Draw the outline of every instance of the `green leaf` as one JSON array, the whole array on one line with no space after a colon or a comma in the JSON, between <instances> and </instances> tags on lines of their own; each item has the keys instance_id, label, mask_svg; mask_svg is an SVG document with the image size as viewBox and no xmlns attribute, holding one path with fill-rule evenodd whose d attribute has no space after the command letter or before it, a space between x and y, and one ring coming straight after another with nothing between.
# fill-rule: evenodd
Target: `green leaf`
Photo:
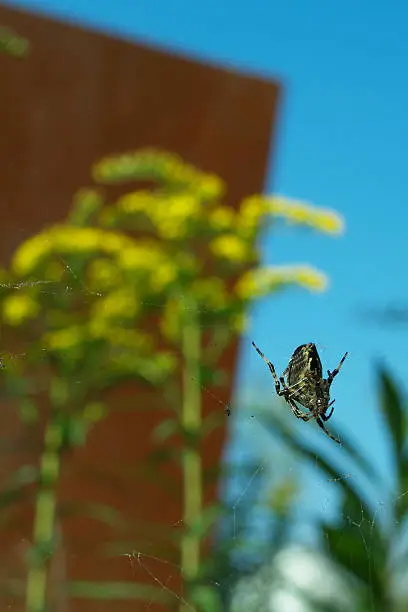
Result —
<instances>
[{"instance_id":1,"label":"green leaf","mask_svg":"<svg viewBox=\"0 0 408 612\"><path fill-rule=\"evenodd\" d=\"M152 437L154 442L159 443L157 442L162 442L177 432L178 428L178 423L176 419L169 418L164 420L154 429Z\"/></svg>"},{"instance_id":2,"label":"green leaf","mask_svg":"<svg viewBox=\"0 0 408 612\"><path fill-rule=\"evenodd\" d=\"M69 596L81 599L104 600L132 600L132 599L144 601L149 603L153 600L165 604L169 604L172 599L171 595L161 587L157 587L153 585L140 584L135 582L117 581L113 582L105 581L101 582L91 581L70 581L67 586L67 591ZM176 599L176 594L173 598Z\"/></svg>"},{"instance_id":3,"label":"green leaf","mask_svg":"<svg viewBox=\"0 0 408 612\"><path fill-rule=\"evenodd\" d=\"M365 538L359 527L350 525L342 525L341 528L336 528L326 525L322 525L321 528L327 543L332 558L342 567L347 570L350 574L355 576L365 584L366 588L371 590L376 599L383 600L385 596L384 591L384 585L381 578L381 573L383 566L383 559L380 564L378 560L373 552L370 540Z\"/></svg>"},{"instance_id":4,"label":"green leaf","mask_svg":"<svg viewBox=\"0 0 408 612\"><path fill-rule=\"evenodd\" d=\"M219 593L213 586L203 585L196 585L191 590L191 598L193 602L198 608L198 612L223 612L223 603Z\"/></svg>"},{"instance_id":5,"label":"green leaf","mask_svg":"<svg viewBox=\"0 0 408 612\"><path fill-rule=\"evenodd\" d=\"M330 459L323 458L316 449L312 449L296 438L286 425L278 418L271 413L262 412L257 418L267 430L277 431L285 444L293 451L301 454L330 477L330 479L335 480L346 495L351 497L361 508L367 517L373 518L372 511L363 496L361 491L352 484L352 480L344 478L343 473L332 464Z\"/></svg>"},{"instance_id":6,"label":"green leaf","mask_svg":"<svg viewBox=\"0 0 408 612\"><path fill-rule=\"evenodd\" d=\"M73 415L69 420L68 425L66 441L69 447L78 446L83 446L85 445L89 428L89 424L81 415L75 416Z\"/></svg>"},{"instance_id":7,"label":"green leaf","mask_svg":"<svg viewBox=\"0 0 408 612\"><path fill-rule=\"evenodd\" d=\"M342 443L343 448L348 454L358 465L373 482L379 483L381 479L380 474L376 470L374 466L363 453L361 449L357 448L350 440L344 432L337 426L336 428L338 436Z\"/></svg>"},{"instance_id":8,"label":"green leaf","mask_svg":"<svg viewBox=\"0 0 408 612\"><path fill-rule=\"evenodd\" d=\"M86 516L99 521L113 527L117 527L123 523L123 515L114 508L105 504L89 502L76 502L68 501L59 504L59 512L61 516Z\"/></svg>"},{"instance_id":9,"label":"green leaf","mask_svg":"<svg viewBox=\"0 0 408 612\"><path fill-rule=\"evenodd\" d=\"M397 386L385 369L381 365L378 369L379 382L380 404L381 410L385 418L393 444L395 454L398 463L402 454L405 436L405 418L403 404L403 400Z\"/></svg>"},{"instance_id":10,"label":"green leaf","mask_svg":"<svg viewBox=\"0 0 408 612\"><path fill-rule=\"evenodd\" d=\"M0 27L0 53L4 53L13 56L17 58L22 58L27 54L29 49L29 45L28 40L14 33L11 29L1 26Z\"/></svg>"}]
</instances>

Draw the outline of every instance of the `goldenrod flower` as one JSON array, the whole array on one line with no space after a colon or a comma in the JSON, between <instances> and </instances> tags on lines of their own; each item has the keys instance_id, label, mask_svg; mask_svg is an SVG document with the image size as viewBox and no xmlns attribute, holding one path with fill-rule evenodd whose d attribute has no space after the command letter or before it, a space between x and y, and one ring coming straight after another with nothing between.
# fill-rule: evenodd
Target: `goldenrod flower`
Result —
<instances>
[{"instance_id":1,"label":"goldenrod flower","mask_svg":"<svg viewBox=\"0 0 408 612\"><path fill-rule=\"evenodd\" d=\"M79 325L73 325L68 327L47 333L43 338L47 349L61 351L68 350L82 344L86 338L85 329Z\"/></svg>"},{"instance_id":2,"label":"goldenrod flower","mask_svg":"<svg viewBox=\"0 0 408 612\"><path fill-rule=\"evenodd\" d=\"M269 198L264 199L268 212L275 216L281 216L293 223L306 225L318 230L333 234L341 234L344 228L344 222L339 214L331 210L318 208L306 202L296 200L292 200L279 196L274 196Z\"/></svg>"},{"instance_id":3,"label":"goldenrod flower","mask_svg":"<svg viewBox=\"0 0 408 612\"><path fill-rule=\"evenodd\" d=\"M158 199L155 193L143 190L139 190L123 195L116 203L117 208L127 214L132 214L140 212L143 212L147 214L158 204Z\"/></svg>"},{"instance_id":4,"label":"goldenrod flower","mask_svg":"<svg viewBox=\"0 0 408 612\"><path fill-rule=\"evenodd\" d=\"M309 266L301 266L294 268L293 274L294 280L298 284L311 291L320 292L324 291L328 285L328 279L324 274Z\"/></svg>"},{"instance_id":5,"label":"goldenrod flower","mask_svg":"<svg viewBox=\"0 0 408 612\"><path fill-rule=\"evenodd\" d=\"M140 302L134 290L122 287L117 290L110 293L106 296L98 299L94 304L93 309L93 316L97 319L115 319L119 318L128 319L134 319L140 308Z\"/></svg>"},{"instance_id":6,"label":"goldenrod flower","mask_svg":"<svg viewBox=\"0 0 408 612\"><path fill-rule=\"evenodd\" d=\"M69 216L69 222L74 225L79 226L83 226L90 223L93 216L103 204L103 199L99 193L94 189L81 189L74 196L73 208Z\"/></svg>"},{"instance_id":7,"label":"goldenrod flower","mask_svg":"<svg viewBox=\"0 0 408 612\"><path fill-rule=\"evenodd\" d=\"M248 246L242 239L232 234L224 234L213 239L210 243L210 249L215 256L221 258L236 262L242 263L248 260L249 255Z\"/></svg>"},{"instance_id":8,"label":"goldenrod flower","mask_svg":"<svg viewBox=\"0 0 408 612\"><path fill-rule=\"evenodd\" d=\"M105 291L116 286L121 282L123 282L123 277L116 263L105 258L98 258L90 263L87 270L87 276L86 283L89 288L94 291Z\"/></svg>"},{"instance_id":9,"label":"goldenrod flower","mask_svg":"<svg viewBox=\"0 0 408 612\"><path fill-rule=\"evenodd\" d=\"M234 211L231 207L223 206L218 206L209 212L208 217L208 222L211 229L218 230L229 230L233 229L236 215Z\"/></svg>"},{"instance_id":10,"label":"goldenrod flower","mask_svg":"<svg viewBox=\"0 0 408 612\"><path fill-rule=\"evenodd\" d=\"M74 227L66 225L60 225L52 227L48 234L48 235L54 249L59 252L62 251L68 253L86 253L98 250L100 243L100 233L98 229L94 228L78 227Z\"/></svg>"},{"instance_id":11,"label":"goldenrod flower","mask_svg":"<svg viewBox=\"0 0 408 612\"><path fill-rule=\"evenodd\" d=\"M225 183L219 177L215 175L205 174L199 182L198 185L198 192L202 200L207 201L212 201L221 198L224 194L225 190Z\"/></svg>"},{"instance_id":12,"label":"goldenrod flower","mask_svg":"<svg viewBox=\"0 0 408 612\"><path fill-rule=\"evenodd\" d=\"M133 246L134 242L132 239L124 235L117 233L100 230L99 234L100 240L100 246L103 251L107 254L113 255L117 255L123 252L124 250Z\"/></svg>"},{"instance_id":13,"label":"goldenrod flower","mask_svg":"<svg viewBox=\"0 0 408 612\"><path fill-rule=\"evenodd\" d=\"M206 278L198 279L192 282L190 286L191 293L201 308L207 308L212 310L225 307L228 301L228 297L224 281L217 277L208 277Z\"/></svg>"},{"instance_id":14,"label":"goldenrod flower","mask_svg":"<svg viewBox=\"0 0 408 612\"><path fill-rule=\"evenodd\" d=\"M244 333L247 329L248 323L248 319L246 313L242 312L238 312L238 313L232 315L231 322L231 327L234 332L238 334L240 334Z\"/></svg>"},{"instance_id":15,"label":"goldenrod flower","mask_svg":"<svg viewBox=\"0 0 408 612\"><path fill-rule=\"evenodd\" d=\"M33 272L44 258L48 255L51 250L51 244L45 231L28 239L19 246L13 257L11 266L14 273L18 276L25 276Z\"/></svg>"},{"instance_id":16,"label":"goldenrod flower","mask_svg":"<svg viewBox=\"0 0 408 612\"><path fill-rule=\"evenodd\" d=\"M27 294L22 293L20 294L16 294L6 297L3 302L3 320L8 324L14 326L20 325L29 319L36 317L40 309L38 302Z\"/></svg>"},{"instance_id":17,"label":"goldenrod flower","mask_svg":"<svg viewBox=\"0 0 408 612\"><path fill-rule=\"evenodd\" d=\"M162 291L172 283L177 278L178 272L177 268L171 261L167 261L162 263L151 275L149 284L152 291L158 293Z\"/></svg>"},{"instance_id":18,"label":"goldenrod flower","mask_svg":"<svg viewBox=\"0 0 408 612\"><path fill-rule=\"evenodd\" d=\"M244 273L237 282L235 288L236 293L242 300L249 300L254 298L266 296L276 290L292 284L299 285L312 291L323 291L327 285L327 277L316 269L308 266L272 266L251 270Z\"/></svg>"},{"instance_id":19,"label":"goldenrod flower","mask_svg":"<svg viewBox=\"0 0 408 612\"><path fill-rule=\"evenodd\" d=\"M139 271L155 271L168 260L168 257L160 246L152 241L141 241L132 243L117 254L117 261L119 265L125 269Z\"/></svg>"},{"instance_id":20,"label":"goldenrod flower","mask_svg":"<svg viewBox=\"0 0 408 612\"><path fill-rule=\"evenodd\" d=\"M250 222L255 225L264 214L268 212L268 208L266 204L265 199L261 196L251 196L244 199L241 204L239 210L239 218L244 218L248 223Z\"/></svg>"}]
</instances>

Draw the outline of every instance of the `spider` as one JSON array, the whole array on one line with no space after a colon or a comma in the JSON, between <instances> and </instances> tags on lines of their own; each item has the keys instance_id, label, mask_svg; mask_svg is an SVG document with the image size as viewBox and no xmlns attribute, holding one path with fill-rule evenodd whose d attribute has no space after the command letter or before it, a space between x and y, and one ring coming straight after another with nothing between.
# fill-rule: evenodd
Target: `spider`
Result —
<instances>
[{"instance_id":1,"label":"spider","mask_svg":"<svg viewBox=\"0 0 408 612\"><path fill-rule=\"evenodd\" d=\"M277 396L283 396L289 405L295 416L305 421L315 418L317 423L330 438L339 444L342 442L331 435L322 422L328 421L333 413L335 400L330 401L330 387L335 377L338 373L348 353L346 352L339 364L333 371L328 370L328 379L323 379L322 374L322 364L316 347L314 343L303 344L296 348L283 375L278 379L273 365L265 356L253 341L252 344L258 353L266 363L274 379ZM295 402L296 402L308 409L310 413L306 413L300 410ZM326 413L331 406L330 414Z\"/></svg>"}]
</instances>

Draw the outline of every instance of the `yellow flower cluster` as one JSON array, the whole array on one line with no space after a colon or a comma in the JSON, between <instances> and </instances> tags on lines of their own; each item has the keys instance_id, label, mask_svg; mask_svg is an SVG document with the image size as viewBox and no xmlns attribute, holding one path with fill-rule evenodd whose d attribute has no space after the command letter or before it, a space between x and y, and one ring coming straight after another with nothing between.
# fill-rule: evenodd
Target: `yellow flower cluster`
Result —
<instances>
[{"instance_id":1,"label":"yellow flower cluster","mask_svg":"<svg viewBox=\"0 0 408 612\"><path fill-rule=\"evenodd\" d=\"M119 199L117 205L118 213L122 212L126 215L130 215L141 213L148 217L157 232L158 236L166 240L170 240L181 239L185 237L188 231L188 227L191 222L198 219L202 210L202 204L193 193L183 192L185 193L166 194L142 191L138 191L126 195Z\"/></svg>"},{"instance_id":2,"label":"yellow flower cluster","mask_svg":"<svg viewBox=\"0 0 408 612\"><path fill-rule=\"evenodd\" d=\"M193 281L190 286L192 294L196 303L203 309L207 308L213 310L223 308L228 304L228 297L225 283L221 278L215 277L208 277L206 278L198 279Z\"/></svg>"},{"instance_id":3,"label":"yellow flower cluster","mask_svg":"<svg viewBox=\"0 0 408 612\"><path fill-rule=\"evenodd\" d=\"M36 317L39 311L39 306L36 300L26 293L15 293L6 297L3 302L3 318L4 322L12 326L18 326L28 320Z\"/></svg>"},{"instance_id":4,"label":"yellow flower cluster","mask_svg":"<svg viewBox=\"0 0 408 612\"><path fill-rule=\"evenodd\" d=\"M101 183L111 183L122 182L126 180L154 180L174 185L195 192L202 200L213 200L222 196L224 191L224 183L216 176L203 173L185 162L178 156L164 151L152 149L147 149L120 155L107 157L98 162L93 169L93 176L95 181Z\"/></svg>"},{"instance_id":5,"label":"yellow flower cluster","mask_svg":"<svg viewBox=\"0 0 408 612\"><path fill-rule=\"evenodd\" d=\"M12 271L20 277L28 275L36 270L40 263L53 253L68 254L104 254L114 258L115 262L111 263L106 260L97 260L91 264L89 274L91 283L102 286L106 288L117 282L120 269L124 271L128 270L150 273L155 290L158 290L174 280L177 274L177 268L161 246L155 241L142 241L136 242L126 235L97 228L86 228L60 225L56 226L37 235L23 243L15 254L12 263Z\"/></svg>"},{"instance_id":6,"label":"yellow flower cluster","mask_svg":"<svg viewBox=\"0 0 408 612\"><path fill-rule=\"evenodd\" d=\"M90 262L87 272L86 285L92 291L107 291L112 289L124 282L124 278L122 272L116 263L110 259L100 257Z\"/></svg>"},{"instance_id":7,"label":"yellow flower cluster","mask_svg":"<svg viewBox=\"0 0 408 612\"><path fill-rule=\"evenodd\" d=\"M236 220L236 215L234 210L230 207L220 205L210 211L208 215L208 224L211 229L223 231L228 230L232 231L234 228Z\"/></svg>"},{"instance_id":8,"label":"yellow flower cluster","mask_svg":"<svg viewBox=\"0 0 408 612\"><path fill-rule=\"evenodd\" d=\"M53 252L61 253L84 254L100 251L110 254L119 253L134 242L131 239L123 235L110 232L93 227L77 227L66 225L55 225L24 242L15 253L12 262L12 271L19 276L25 276L31 273Z\"/></svg>"},{"instance_id":9,"label":"yellow flower cluster","mask_svg":"<svg viewBox=\"0 0 408 612\"><path fill-rule=\"evenodd\" d=\"M267 202L262 196L251 196L244 199L241 203L239 211L239 219L241 227L255 228L257 227L261 218L269 212Z\"/></svg>"},{"instance_id":10,"label":"yellow flower cluster","mask_svg":"<svg viewBox=\"0 0 408 612\"><path fill-rule=\"evenodd\" d=\"M103 203L103 198L95 189L82 189L75 193L72 210L68 219L70 224L77 226L82 226L90 224L94 215L101 207Z\"/></svg>"},{"instance_id":11,"label":"yellow flower cluster","mask_svg":"<svg viewBox=\"0 0 408 612\"><path fill-rule=\"evenodd\" d=\"M109 320L116 319L125 320L134 319L140 308L140 302L137 298L135 291L124 286L123 286L118 289L109 293L95 302L92 310L91 317L95 317L95 319Z\"/></svg>"},{"instance_id":12,"label":"yellow flower cluster","mask_svg":"<svg viewBox=\"0 0 408 612\"><path fill-rule=\"evenodd\" d=\"M248 300L265 296L272 292L292 284L301 286L311 291L321 292L327 287L327 278L325 275L313 268L305 265L306 266L273 266L250 270L242 275L235 285L235 291L239 298L246 301Z\"/></svg>"},{"instance_id":13,"label":"yellow flower cluster","mask_svg":"<svg viewBox=\"0 0 408 612\"><path fill-rule=\"evenodd\" d=\"M266 211L273 216L280 216L292 223L301 225L305 225L323 232L333 234L339 234L343 232L344 228L344 221L336 212L315 207L306 202L296 200L292 200L279 196L275 196L268 198L264 198Z\"/></svg>"},{"instance_id":14,"label":"yellow flower cluster","mask_svg":"<svg viewBox=\"0 0 408 612\"><path fill-rule=\"evenodd\" d=\"M12 271L19 276L24 276L29 274L36 269L49 254L52 248L47 236L46 231L33 236L27 240L18 248L13 257L12 264Z\"/></svg>"},{"instance_id":15,"label":"yellow flower cluster","mask_svg":"<svg viewBox=\"0 0 408 612\"><path fill-rule=\"evenodd\" d=\"M44 347L50 350L59 351L63 352L77 347L82 345L87 336L86 327L82 325L72 325L57 330L46 333L43 338L44 343Z\"/></svg>"},{"instance_id":16,"label":"yellow flower cluster","mask_svg":"<svg viewBox=\"0 0 408 612\"><path fill-rule=\"evenodd\" d=\"M232 234L225 234L215 238L211 241L209 246L210 250L216 257L236 263L243 263L247 261L251 254L247 243L236 235Z\"/></svg>"}]
</instances>

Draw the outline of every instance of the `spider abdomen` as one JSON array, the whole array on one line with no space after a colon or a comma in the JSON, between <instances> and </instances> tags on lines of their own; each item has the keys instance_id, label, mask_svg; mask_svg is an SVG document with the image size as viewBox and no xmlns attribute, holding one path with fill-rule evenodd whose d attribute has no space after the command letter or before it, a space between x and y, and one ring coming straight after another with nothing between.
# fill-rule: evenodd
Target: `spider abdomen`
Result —
<instances>
[{"instance_id":1,"label":"spider abdomen","mask_svg":"<svg viewBox=\"0 0 408 612\"><path fill-rule=\"evenodd\" d=\"M295 349L287 367L280 378L278 378L274 366L253 341L252 343L255 349L268 366L274 380L277 395L285 398L295 416L305 421L315 418L318 425L332 439L340 444L339 440L334 437L326 428L323 421L327 421L332 417L334 400L330 401L330 386L337 375L348 353L346 352L335 369L328 372L328 378L324 379L322 375L322 365L315 343L302 344ZM301 411L297 404L301 405L308 410L309 414Z\"/></svg>"}]
</instances>

